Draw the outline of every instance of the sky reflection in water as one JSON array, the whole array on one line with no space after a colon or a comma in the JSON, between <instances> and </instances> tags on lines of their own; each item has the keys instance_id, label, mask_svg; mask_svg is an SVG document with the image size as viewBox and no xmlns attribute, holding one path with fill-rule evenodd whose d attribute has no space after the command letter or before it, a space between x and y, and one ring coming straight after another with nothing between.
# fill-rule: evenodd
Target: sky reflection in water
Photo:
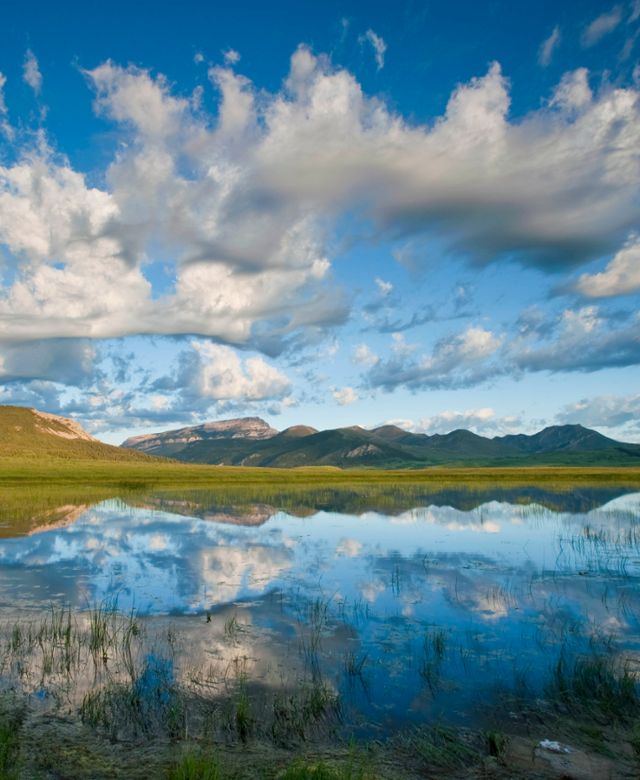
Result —
<instances>
[{"instance_id":1,"label":"sky reflection in water","mask_svg":"<svg viewBox=\"0 0 640 780\"><path fill-rule=\"evenodd\" d=\"M373 511L359 516L322 511L306 517L256 510L217 522L107 501L84 511L73 523L0 542L0 590L3 610L42 607L53 601L82 609L115 596L121 609L135 608L144 615L214 612L236 602L254 625L274 633L291 629L292 621L306 622L309 604L320 598L328 606L325 633L331 639L321 660L324 667L363 709L377 710L378 717L407 717L426 706L465 707L482 684L510 683L524 672L532 684L541 683L559 649L584 650L590 639L612 635L627 652L638 649L640 600L637 585L640 574L640 493L615 498L600 508L581 513L555 513L535 505L524 506L491 500L468 512L441 506L418 507L390 517ZM354 675L345 659L363 660L362 674ZM436 634L440 632L447 652L436 652ZM274 614L274 594L278 595L281 618ZM462 679L474 681L472 686L460 685Z\"/></svg>"}]
</instances>

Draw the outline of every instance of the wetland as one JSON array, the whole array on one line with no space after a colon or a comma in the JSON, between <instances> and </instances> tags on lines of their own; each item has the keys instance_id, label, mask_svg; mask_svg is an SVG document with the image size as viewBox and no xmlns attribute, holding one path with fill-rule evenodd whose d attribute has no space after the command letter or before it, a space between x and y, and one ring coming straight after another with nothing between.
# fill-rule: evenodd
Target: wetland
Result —
<instances>
[{"instance_id":1,"label":"wetland","mask_svg":"<svg viewBox=\"0 0 640 780\"><path fill-rule=\"evenodd\" d=\"M635 777L640 769L639 671L640 666L640 489L630 484L528 485L371 484L215 490L211 488L64 490L45 500L25 486L6 492L0 539L0 768L6 777L308 777L595 777Z\"/></svg>"}]
</instances>

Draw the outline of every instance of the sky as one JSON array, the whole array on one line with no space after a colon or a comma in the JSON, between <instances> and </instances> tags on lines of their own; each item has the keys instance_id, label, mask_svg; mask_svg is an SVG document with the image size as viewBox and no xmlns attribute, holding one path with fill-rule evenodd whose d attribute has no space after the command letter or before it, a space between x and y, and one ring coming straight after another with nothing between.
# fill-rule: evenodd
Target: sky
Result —
<instances>
[{"instance_id":1,"label":"sky","mask_svg":"<svg viewBox=\"0 0 640 780\"><path fill-rule=\"evenodd\" d=\"M261 416L277 429L300 423L322 428L392 422L414 431L439 434L462 427L490 436L538 430L546 425L580 423L619 439L640 442L640 1L511 3L506 0L359 2L84 2L12 4L4 9L0 33L0 403L23 405L75 418L98 438L115 444L132 435L239 416Z\"/></svg>"}]
</instances>

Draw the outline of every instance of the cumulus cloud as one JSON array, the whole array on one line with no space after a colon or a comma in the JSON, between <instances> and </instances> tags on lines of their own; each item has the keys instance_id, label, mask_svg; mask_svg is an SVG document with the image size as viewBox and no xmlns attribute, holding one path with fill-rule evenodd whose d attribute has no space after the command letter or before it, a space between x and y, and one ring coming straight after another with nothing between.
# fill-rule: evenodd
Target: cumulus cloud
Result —
<instances>
[{"instance_id":1,"label":"cumulus cloud","mask_svg":"<svg viewBox=\"0 0 640 780\"><path fill-rule=\"evenodd\" d=\"M415 433L436 434L445 434L457 429L467 429L482 435L502 435L522 430L522 417L514 415L499 417L491 407L460 411L456 410L446 410L435 415L421 419L417 421L402 419L390 420L382 424L395 425Z\"/></svg>"},{"instance_id":2,"label":"cumulus cloud","mask_svg":"<svg viewBox=\"0 0 640 780\"><path fill-rule=\"evenodd\" d=\"M540 46L538 54L538 61L541 66L545 67L549 65L555 52L561 41L561 33L560 28L557 24L547 39L545 39Z\"/></svg>"},{"instance_id":3,"label":"cumulus cloud","mask_svg":"<svg viewBox=\"0 0 640 780\"><path fill-rule=\"evenodd\" d=\"M458 252L482 264L507 257L550 270L562 270L621 249L637 222L637 183L640 172L640 110L635 89L604 88L594 95L582 70L566 76L546 105L515 123L509 120L509 85L499 66L455 89L442 116L427 125L413 125L394 113L381 99L367 97L352 74L302 46L294 53L283 89L273 94L260 93L249 80L228 68L211 68L208 76L220 99L217 114L211 118L174 90L164 77L106 62L85 74L95 94L95 110L118 125L124 141L105 173L105 187L93 187L40 137L35 147L15 146L12 163L0 168L0 242L16 263L15 278L0 291L0 324L5 340L86 337L102 339L133 334L202 335L223 343L253 347L273 355L301 339L312 340L348 317L349 304L332 281L328 242L334 222L345 213L359 213L374 237L436 238L445 251ZM169 290L155 291L147 267L158 246L169 259L171 282Z\"/></svg>"},{"instance_id":4,"label":"cumulus cloud","mask_svg":"<svg viewBox=\"0 0 640 780\"><path fill-rule=\"evenodd\" d=\"M499 366L495 364L494 359L501 345L501 338L492 332L481 327L470 326L465 331L439 340L430 354L415 355L416 346L407 344L403 339L395 337L389 359L376 362L369 370L365 378L369 385L390 391L399 386L403 386L413 390L472 386L481 382L500 371Z\"/></svg>"},{"instance_id":5,"label":"cumulus cloud","mask_svg":"<svg viewBox=\"0 0 640 780\"><path fill-rule=\"evenodd\" d=\"M350 405L359 399L359 395L354 388L348 386L343 388L333 390L333 397L340 406Z\"/></svg>"},{"instance_id":6,"label":"cumulus cloud","mask_svg":"<svg viewBox=\"0 0 640 780\"><path fill-rule=\"evenodd\" d=\"M230 48L223 52L223 56L225 63L229 65L233 65L237 64L240 60L241 56L237 50Z\"/></svg>"},{"instance_id":7,"label":"cumulus cloud","mask_svg":"<svg viewBox=\"0 0 640 780\"><path fill-rule=\"evenodd\" d=\"M378 363L381 358L373 352L367 344L359 344L354 347L352 356L353 362L357 364L370 367Z\"/></svg>"},{"instance_id":8,"label":"cumulus cloud","mask_svg":"<svg viewBox=\"0 0 640 780\"><path fill-rule=\"evenodd\" d=\"M385 54L387 46L382 37L375 33L372 29L368 29L366 33L359 39L363 42L366 42L370 44L373 50L378 71L384 67L385 59Z\"/></svg>"},{"instance_id":9,"label":"cumulus cloud","mask_svg":"<svg viewBox=\"0 0 640 780\"><path fill-rule=\"evenodd\" d=\"M165 399L155 410L163 418L183 415L187 410L194 414L205 415L266 410L270 413L278 414L283 406L291 405L294 400L290 397L291 385L289 378L259 356L250 356L243 359L233 348L207 341L193 340L187 349L182 350L172 372L156 380L149 386L149 390L157 397Z\"/></svg>"},{"instance_id":10,"label":"cumulus cloud","mask_svg":"<svg viewBox=\"0 0 640 780\"><path fill-rule=\"evenodd\" d=\"M581 39L583 47L589 47L594 45L606 35L615 30L622 20L622 10L620 6L614 6L611 10L600 15L593 20L584 30Z\"/></svg>"},{"instance_id":11,"label":"cumulus cloud","mask_svg":"<svg viewBox=\"0 0 640 780\"><path fill-rule=\"evenodd\" d=\"M553 317L536 309L525 311L515 324L514 334L496 333L481 327L470 326L465 331L440 339L430 352L420 352L417 347L396 338L386 359L380 359L365 370L363 381L366 386L391 391L400 386L414 391L424 389L452 389L478 385L500 376L508 375L517 377L534 372L591 372L606 368L631 366L640 363L640 315L636 312L619 312L614 316L607 316L597 305L565 309Z\"/></svg>"},{"instance_id":12,"label":"cumulus cloud","mask_svg":"<svg viewBox=\"0 0 640 780\"><path fill-rule=\"evenodd\" d=\"M40 94L42 87L43 79L39 68L39 64L37 59L33 52L29 49L26 53L23 65L23 79L31 88L37 96Z\"/></svg>"},{"instance_id":13,"label":"cumulus cloud","mask_svg":"<svg viewBox=\"0 0 640 780\"><path fill-rule=\"evenodd\" d=\"M586 68L580 68L574 71L564 74L551 99L550 105L561 109L568 113L574 111L578 111L588 105L592 102L593 96L588 79L588 72Z\"/></svg>"},{"instance_id":14,"label":"cumulus cloud","mask_svg":"<svg viewBox=\"0 0 640 780\"><path fill-rule=\"evenodd\" d=\"M623 320L622 325L605 317L597 306L585 306L580 308L564 310L551 327L543 325L541 331L532 330L512 339L506 346L503 357L505 365L516 371L579 371L588 372L607 367L622 367L637 364L640 360L640 342L638 338L639 316L635 313Z\"/></svg>"},{"instance_id":15,"label":"cumulus cloud","mask_svg":"<svg viewBox=\"0 0 640 780\"><path fill-rule=\"evenodd\" d=\"M575 403L564 406L557 416L557 420L562 423L580 424L590 427L616 428L630 424L633 429L640 430L640 395L633 394L624 396L606 395L583 399Z\"/></svg>"},{"instance_id":16,"label":"cumulus cloud","mask_svg":"<svg viewBox=\"0 0 640 780\"><path fill-rule=\"evenodd\" d=\"M576 289L585 296L595 298L623 295L640 291L640 238L636 235L632 235L626 244L614 257L603 271L599 273L581 275L576 285Z\"/></svg>"},{"instance_id":17,"label":"cumulus cloud","mask_svg":"<svg viewBox=\"0 0 640 780\"><path fill-rule=\"evenodd\" d=\"M269 399L281 399L290 392L290 381L277 369L258 356L246 358L243 362L234 350L229 347L208 342L193 341L191 359L188 364L190 374L182 380L185 386L197 397L214 401L233 401L237 402L262 401Z\"/></svg>"}]
</instances>

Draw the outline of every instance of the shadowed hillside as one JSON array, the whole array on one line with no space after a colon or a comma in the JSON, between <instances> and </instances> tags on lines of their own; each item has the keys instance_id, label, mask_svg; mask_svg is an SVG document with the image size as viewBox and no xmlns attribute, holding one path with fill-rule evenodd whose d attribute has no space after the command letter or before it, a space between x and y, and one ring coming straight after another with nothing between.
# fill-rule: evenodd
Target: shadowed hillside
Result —
<instances>
[{"instance_id":1,"label":"shadowed hillside","mask_svg":"<svg viewBox=\"0 0 640 780\"><path fill-rule=\"evenodd\" d=\"M305 426L297 426L278 432L257 417L218 422L127 439L122 446L191 463L289 468L303 466L320 466L384 468L420 468L432 466L533 466L538 465L613 466L640 465L640 445L621 443L579 425L551 426L533 435L512 435L489 438L464 430L456 430L446 434L415 434L390 425L369 430L356 426L321 431Z\"/></svg>"}]
</instances>

